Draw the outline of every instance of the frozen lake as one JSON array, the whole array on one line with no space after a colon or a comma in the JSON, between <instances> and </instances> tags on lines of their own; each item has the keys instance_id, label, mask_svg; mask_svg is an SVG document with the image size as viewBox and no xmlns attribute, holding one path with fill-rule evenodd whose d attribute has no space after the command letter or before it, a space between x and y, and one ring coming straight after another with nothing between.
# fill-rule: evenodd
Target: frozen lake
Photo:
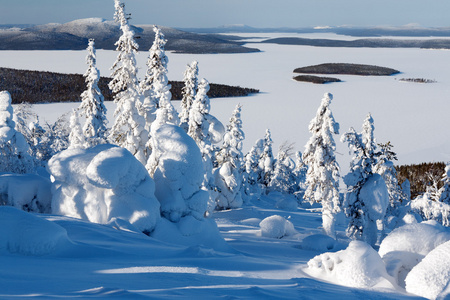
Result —
<instances>
[{"instance_id":1,"label":"frozen lake","mask_svg":"<svg viewBox=\"0 0 450 300\"><path fill-rule=\"evenodd\" d=\"M379 143L390 141L398 155L400 164L450 160L450 136L447 132L450 122L447 115L450 110L449 92L450 86L450 73L447 66L450 59L450 52L445 50L364 48L327 48L264 44L248 44L252 47L257 46L263 52L243 54L181 54L169 53L169 79L181 80L186 64L194 60L199 61L200 75L212 82L260 89L261 93L250 97L213 99L211 103L211 112L226 124L235 105L241 103L244 130L246 134L244 150L248 151L256 140L263 137L266 128L271 129L275 154L278 147L286 141L294 144L294 149L302 151L309 137L308 126L316 111L325 92L330 92L335 96L331 107L336 121L340 123L342 134L352 126L359 132L364 119L370 111L375 121L375 137ZM85 51L0 51L0 66L22 69L41 70L68 73L84 73L86 66L84 61ZM292 81L294 68L321 63L352 63L369 64L393 68L402 71L399 75L387 77L339 76L344 82L322 85ZM36 109L42 117L52 122L58 115L79 104L37 105ZM102 75L109 76L109 69L116 57L115 51L97 50L97 63ZM339 142L341 136L335 136L342 170L348 170L347 146ZM398 82L399 78L423 78L436 80L436 83L425 84ZM147 54L146 48L137 56L141 77L145 73ZM250 36L276 37L281 34L258 34ZM114 104L108 103L111 124Z\"/></svg>"}]
</instances>

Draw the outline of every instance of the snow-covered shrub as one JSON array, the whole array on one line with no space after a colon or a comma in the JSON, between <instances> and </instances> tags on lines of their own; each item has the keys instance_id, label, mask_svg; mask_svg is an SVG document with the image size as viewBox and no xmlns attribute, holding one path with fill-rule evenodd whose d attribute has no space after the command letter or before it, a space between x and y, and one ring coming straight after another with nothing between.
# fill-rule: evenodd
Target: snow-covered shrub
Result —
<instances>
[{"instance_id":1,"label":"snow-covered shrub","mask_svg":"<svg viewBox=\"0 0 450 300\"><path fill-rule=\"evenodd\" d=\"M207 209L207 203L209 196L208 192L201 190L204 172L202 157L199 149L193 139L188 136L184 130L177 126L167 124L161 126L158 130L154 131L150 140L152 149L152 153L149 160L150 164L155 167L150 171L156 184L156 189L155 194L161 205L161 212L164 217L174 222L179 222L182 216L191 215L200 220L204 218L204 215Z\"/></svg>"},{"instance_id":2,"label":"snow-covered shrub","mask_svg":"<svg viewBox=\"0 0 450 300\"><path fill-rule=\"evenodd\" d=\"M51 213L51 201L52 197L51 190L51 183L47 178L32 174L0 174L0 206L13 206L21 210L42 213Z\"/></svg>"},{"instance_id":3,"label":"snow-covered shrub","mask_svg":"<svg viewBox=\"0 0 450 300\"><path fill-rule=\"evenodd\" d=\"M13 108L11 104L12 101L11 96L8 91L2 91L0 94L0 172L25 173L31 173L35 167L33 158L29 155L29 146L21 133L15 130L15 123L13 120Z\"/></svg>"},{"instance_id":4,"label":"snow-covered shrub","mask_svg":"<svg viewBox=\"0 0 450 300\"><path fill-rule=\"evenodd\" d=\"M386 265L388 273L395 278L397 282L400 286L404 286L404 280L409 271L427 255L431 251L441 244L450 240L450 231L441 225L434 221L425 221L427 222L409 224L398 228L392 231L382 242L379 249L379 253Z\"/></svg>"},{"instance_id":5,"label":"snow-covered shrub","mask_svg":"<svg viewBox=\"0 0 450 300\"><path fill-rule=\"evenodd\" d=\"M114 218L121 218L129 222L143 232L152 232L160 218L160 206L154 195L155 188L154 183L144 166L126 149L107 144L103 144L90 149L72 149L63 151L53 157L48 164L48 169L54 180L54 187L52 203L52 209L53 213L82 219L97 223L105 224Z\"/></svg>"},{"instance_id":6,"label":"snow-covered shrub","mask_svg":"<svg viewBox=\"0 0 450 300\"><path fill-rule=\"evenodd\" d=\"M296 230L294 228L293 224L288 220L278 215L273 215L262 220L259 225L261 230L261 235L264 237L274 238L279 239L288 236L296 234Z\"/></svg>"},{"instance_id":7,"label":"snow-covered shrub","mask_svg":"<svg viewBox=\"0 0 450 300\"><path fill-rule=\"evenodd\" d=\"M332 253L326 253L316 256L308 262L308 267L306 270L310 275L330 281L341 285L361 288L384 287L386 288L395 286L394 280L387 273L383 262L381 258L373 248L364 242L360 241L351 241L347 249Z\"/></svg>"},{"instance_id":8,"label":"snow-covered shrub","mask_svg":"<svg viewBox=\"0 0 450 300\"><path fill-rule=\"evenodd\" d=\"M46 220L30 213L24 212L12 207L0 206L0 253L12 253L26 255L37 255L37 256L49 254L57 250L58 246L70 242L65 229L57 224Z\"/></svg>"},{"instance_id":9,"label":"snow-covered shrub","mask_svg":"<svg viewBox=\"0 0 450 300\"><path fill-rule=\"evenodd\" d=\"M425 193L424 195L420 196L415 199L411 201L411 210L416 213L420 215L423 219L428 220L435 220L439 222L444 226L450 226L450 204L442 202L431 200L429 194Z\"/></svg>"},{"instance_id":10,"label":"snow-covered shrub","mask_svg":"<svg viewBox=\"0 0 450 300\"><path fill-rule=\"evenodd\" d=\"M405 280L406 284L406 291L430 299L447 299L450 294L450 240L440 245L433 250L416 266L408 274Z\"/></svg>"},{"instance_id":11,"label":"snow-covered shrub","mask_svg":"<svg viewBox=\"0 0 450 300\"><path fill-rule=\"evenodd\" d=\"M323 252L330 251L342 250L344 247L336 240L326 235L320 234L315 234L307 236L303 239L300 245L302 249L317 251Z\"/></svg>"}]
</instances>

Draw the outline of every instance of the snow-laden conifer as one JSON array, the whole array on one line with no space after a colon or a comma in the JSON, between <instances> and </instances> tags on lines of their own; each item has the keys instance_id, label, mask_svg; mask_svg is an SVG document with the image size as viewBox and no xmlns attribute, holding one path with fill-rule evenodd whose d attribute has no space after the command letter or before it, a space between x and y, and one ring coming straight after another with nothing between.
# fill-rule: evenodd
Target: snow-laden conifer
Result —
<instances>
[{"instance_id":1,"label":"snow-laden conifer","mask_svg":"<svg viewBox=\"0 0 450 300\"><path fill-rule=\"evenodd\" d=\"M223 139L223 144L221 150L216 154L216 158L218 166L215 172L215 182L220 190L216 199L216 204L219 209L236 208L241 206L243 201L241 194L242 184L242 176L241 172L243 160L242 145L245 136L242 129L241 110L241 105L237 105L233 113Z\"/></svg>"},{"instance_id":2,"label":"snow-laden conifer","mask_svg":"<svg viewBox=\"0 0 450 300\"><path fill-rule=\"evenodd\" d=\"M199 83L198 90L189 113L189 120L188 135L192 137L200 149L204 161L205 173L204 188L210 192L210 197L209 210L214 209L216 195L215 191L217 188L215 185L212 174L213 166L213 154L214 150L213 143L217 143L222 139L223 133L223 125L215 118L210 113L210 101L207 95L209 88L209 84L206 79L202 79Z\"/></svg>"},{"instance_id":3,"label":"snow-laden conifer","mask_svg":"<svg viewBox=\"0 0 450 300\"><path fill-rule=\"evenodd\" d=\"M70 126L71 130L69 136L69 149L77 148L80 149L85 149L89 147L85 147L87 143L86 144L86 139L83 133L79 120L79 114L77 109L73 109L72 112L70 119Z\"/></svg>"},{"instance_id":4,"label":"snow-laden conifer","mask_svg":"<svg viewBox=\"0 0 450 300\"><path fill-rule=\"evenodd\" d=\"M259 167L260 171L259 178L259 182L265 190L269 186L274 169L274 159L273 155L272 146L273 142L271 138L271 134L269 129L267 129L263 141L262 151L260 155L259 162Z\"/></svg>"},{"instance_id":5,"label":"snow-laden conifer","mask_svg":"<svg viewBox=\"0 0 450 300\"><path fill-rule=\"evenodd\" d=\"M145 120L143 116L139 114L142 105L138 88L137 69L135 55L137 53L138 45L134 39L134 33L129 24L128 19L124 11L124 4L119 0L115 0L115 20L119 23L122 34L116 44L119 54L115 62L112 67L112 79L109 86L114 95L114 101L117 105L115 112L115 121L110 133L109 138L111 142L130 151L141 163L145 164L149 156L148 150L146 147L148 140L148 132L145 128Z\"/></svg>"},{"instance_id":6,"label":"snow-laden conifer","mask_svg":"<svg viewBox=\"0 0 450 300\"><path fill-rule=\"evenodd\" d=\"M167 41L164 36L159 27L154 26L155 38L151 48L149 50L149 54L147 62L147 71L144 79L140 84L140 90L144 99L141 114L146 118L146 129L150 132L150 127L159 114L158 121L159 125L167 123L177 125L179 124L179 119L176 111L171 102L172 96L170 90L171 86L168 84L167 69L168 60L164 48Z\"/></svg>"},{"instance_id":7,"label":"snow-laden conifer","mask_svg":"<svg viewBox=\"0 0 450 300\"><path fill-rule=\"evenodd\" d=\"M262 143L261 139L256 142L256 143L245 156L244 161L244 171L243 175L244 179L244 193L247 199L253 195L257 198L259 198L261 194L261 188L258 179L260 171L259 166L259 158L262 150L260 146Z\"/></svg>"},{"instance_id":8,"label":"snow-laden conifer","mask_svg":"<svg viewBox=\"0 0 450 300\"><path fill-rule=\"evenodd\" d=\"M343 178L347 188L344 205L346 214L349 219L349 223L347 231L348 236L354 239L362 240L374 246L377 241L378 230L377 227L377 222L382 222L389 202L388 197L388 192L384 181L380 175L376 174L375 169L378 154L376 151L376 145L374 137L374 126L373 119L369 113L364 122L362 133L359 134L352 128L342 136L341 142L347 142L353 156L350 165L350 172Z\"/></svg>"},{"instance_id":9,"label":"snow-laden conifer","mask_svg":"<svg viewBox=\"0 0 450 300\"><path fill-rule=\"evenodd\" d=\"M21 133L15 130L15 123L13 120L13 110L11 96L8 91L2 91L0 94L0 172L20 173L20 174L33 172L35 167L33 158L29 155L29 146Z\"/></svg>"},{"instance_id":10,"label":"snow-laden conifer","mask_svg":"<svg viewBox=\"0 0 450 300\"><path fill-rule=\"evenodd\" d=\"M296 160L295 161L295 167L293 171L293 174L296 180L295 185L295 189L294 194L300 202L302 200L306 189L306 181L307 167L304 162L302 157L302 153L298 150L295 155Z\"/></svg>"},{"instance_id":11,"label":"snow-laden conifer","mask_svg":"<svg viewBox=\"0 0 450 300\"><path fill-rule=\"evenodd\" d=\"M448 204L450 204L450 163L447 163L444 174L442 179L443 185L440 190L440 196L439 201Z\"/></svg>"},{"instance_id":12,"label":"snow-laden conifer","mask_svg":"<svg viewBox=\"0 0 450 300\"><path fill-rule=\"evenodd\" d=\"M295 166L293 161L289 155L289 148L281 146L277 154L277 157L274 164L274 169L269 186L270 191L277 191L286 194L294 194L295 191L296 179L293 172Z\"/></svg>"},{"instance_id":13,"label":"snow-laden conifer","mask_svg":"<svg viewBox=\"0 0 450 300\"><path fill-rule=\"evenodd\" d=\"M180 121L180 125L186 132L188 131L189 117L189 112L193 102L194 101L198 86L198 61L194 61L188 65L185 71L183 80L184 84L182 91L181 110L179 116Z\"/></svg>"},{"instance_id":14,"label":"snow-laden conifer","mask_svg":"<svg viewBox=\"0 0 450 300\"><path fill-rule=\"evenodd\" d=\"M96 66L96 54L94 40L90 39L87 49L88 53L86 60L88 68L84 75L87 87L85 91L81 95L80 116L85 117L85 122L83 126L83 133L86 138L86 143L85 147L88 148L92 147L98 144L106 143L106 108L104 104L104 98L98 86L98 83L100 79L100 73Z\"/></svg>"},{"instance_id":15,"label":"snow-laden conifer","mask_svg":"<svg viewBox=\"0 0 450 300\"><path fill-rule=\"evenodd\" d=\"M336 147L333 135L339 133L339 124L335 121L329 106L332 99L332 94L326 93L323 98L320 106L315 116L309 124L309 130L312 135L307 144L303 156L303 160L308 168L306 176L306 184L307 188L305 192L304 199L311 203L319 201L322 205L322 221L324 230L330 237L335 237L335 215L341 211L339 192L339 167L334 154Z\"/></svg>"}]
</instances>

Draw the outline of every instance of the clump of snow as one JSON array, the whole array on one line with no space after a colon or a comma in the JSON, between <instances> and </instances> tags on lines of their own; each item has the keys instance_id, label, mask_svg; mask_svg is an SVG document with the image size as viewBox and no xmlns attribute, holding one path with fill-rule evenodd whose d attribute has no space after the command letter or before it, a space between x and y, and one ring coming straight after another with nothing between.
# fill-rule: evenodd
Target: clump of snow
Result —
<instances>
[{"instance_id":1,"label":"clump of snow","mask_svg":"<svg viewBox=\"0 0 450 300\"><path fill-rule=\"evenodd\" d=\"M343 249L342 244L337 241L334 239L326 235L320 234L315 234L307 236L303 239L300 245L301 249L317 251L324 252L334 250L334 251Z\"/></svg>"},{"instance_id":2,"label":"clump of snow","mask_svg":"<svg viewBox=\"0 0 450 300\"><path fill-rule=\"evenodd\" d=\"M38 175L30 174L0 174L0 205L4 205L13 206L21 210L42 213L51 213L51 202L52 198L51 189L51 181Z\"/></svg>"},{"instance_id":3,"label":"clump of snow","mask_svg":"<svg viewBox=\"0 0 450 300\"><path fill-rule=\"evenodd\" d=\"M405 280L407 292L419 295L431 299L441 298L443 299L450 294L450 240L440 245L433 250L416 266L409 273Z\"/></svg>"},{"instance_id":4,"label":"clump of snow","mask_svg":"<svg viewBox=\"0 0 450 300\"><path fill-rule=\"evenodd\" d=\"M54 223L41 218L31 213L24 212L13 207L3 206L0 209L0 253L13 253L25 255L43 255L50 254L59 247L57 246L69 241L66 230L62 227Z\"/></svg>"},{"instance_id":5,"label":"clump of snow","mask_svg":"<svg viewBox=\"0 0 450 300\"><path fill-rule=\"evenodd\" d=\"M189 216L182 217L179 221L175 223L163 218L161 220L151 236L159 240L174 244L192 247L198 247L220 251L227 252L231 251L231 247L227 244L221 235L217 226L214 220L205 218L199 220L193 216L187 215Z\"/></svg>"},{"instance_id":6,"label":"clump of snow","mask_svg":"<svg viewBox=\"0 0 450 300\"><path fill-rule=\"evenodd\" d=\"M262 220L259 225L261 229L261 236L266 237L280 239L286 236L293 235L297 233L292 223L284 218L278 215L273 215Z\"/></svg>"},{"instance_id":7,"label":"clump of snow","mask_svg":"<svg viewBox=\"0 0 450 300\"><path fill-rule=\"evenodd\" d=\"M154 195L155 186L145 167L126 149L110 145L100 145L93 148L85 149L72 149L63 151L52 157L48 164L48 169L54 180L54 189L52 203L52 213L83 219L100 224L106 224L114 218L120 218L126 220L143 232L152 232L160 218L160 206Z\"/></svg>"},{"instance_id":8,"label":"clump of snow","mask_svg":"<svg viewBox=\"0 0 450 300\"><path fill-rule=\"evenodd\" d=\"M412 223L398 228L392 231L382 242L379 249L379 253L385 263L388 273L396 279L398 285L405 287L405 279L409 272L431 251L441 244L450 240L450 231L435 221L428 221L420 223Z\"/></svg>"},{"instance_id":9,"label":"clump of snow","mask_svg":"<svg viewBox=\"0 0 450 300\"><path fill-rule=\"evenodd\" d=\"M449 240L450 240L450 231L435 221L424 221L424 222L405 225L394 230L384 239L380 245L379 252L380 256L383 256L390 252L397 251L416 253L424 256L439 245Z\"/></svg>"},{"instance_id":10,"label":"clump of snow","mask_svg":"<svg viewBox=\"0 0 450 300\"><path fill-rule=\"evenodd\" d=\"M426 192L424 195L415 199L411 203L411 207L412 211L416 212L423 218L427 220L435 220L441 223L445 226L450 226L450 205L444 202L434 201L429 198Z\"/></svg>"},{"instance_id":11,"label":"clump of snow","mask_svg":"<svg viewBox=\"0 0 450 300\"><path fill-rule=\"evenodd\" d=\"M338 284L346 286L362 288L383 287L394 288L393 279L387 273L381 258L375 250L366 243L361 241L352 241L346 249L333 253L326 253L316 256L308 262L308 268L305 270L311 275Z\"/></svg>"},{"instance_id":12,"label":"clump of snow","mask_svg":"<svg viewBox=\"0 0 450 300\"><path fill-rule=\"evenodd\" d=\"M174 222L178 222L184 216L191 215L200 220L204 218L209 197L209 193L201 189L204 176L203 171L203 163L201 153L194 140L185 133L180 127L168 124L166 124L153 131L151 141L152 153L150 159L152 165L156 166L153 176L156 186L155 194L161 205L161 212L164 217Z\"/></svg>"}]
</instances>

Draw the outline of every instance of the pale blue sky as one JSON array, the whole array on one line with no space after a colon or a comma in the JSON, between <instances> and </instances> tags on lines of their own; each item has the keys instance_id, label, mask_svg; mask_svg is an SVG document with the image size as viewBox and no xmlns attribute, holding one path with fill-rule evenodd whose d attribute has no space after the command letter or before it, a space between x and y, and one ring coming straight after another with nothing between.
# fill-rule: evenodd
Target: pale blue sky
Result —
<instances>
[{"instance_id":1,"label":"pale blue sky","mask_svg":"<svg viewBox=\"0 0 450 300\"><path fill-rule=\"evenodd\" d=\"M213 27L232 24L244 24L256 27L296 27L349 25L360 26L367 26L386 25L399 26L413 23L428 27L450 27L450 0L158 0L126 0L126 11L132 14L132 24L155 24L176 27ZM113 0L0 0L0 24L20 24L27 23L40 24L53 22L62 23L76 19L92 17L101 17L107 19L112 19L113 11Z\"/></svg>"}]
</instances>

